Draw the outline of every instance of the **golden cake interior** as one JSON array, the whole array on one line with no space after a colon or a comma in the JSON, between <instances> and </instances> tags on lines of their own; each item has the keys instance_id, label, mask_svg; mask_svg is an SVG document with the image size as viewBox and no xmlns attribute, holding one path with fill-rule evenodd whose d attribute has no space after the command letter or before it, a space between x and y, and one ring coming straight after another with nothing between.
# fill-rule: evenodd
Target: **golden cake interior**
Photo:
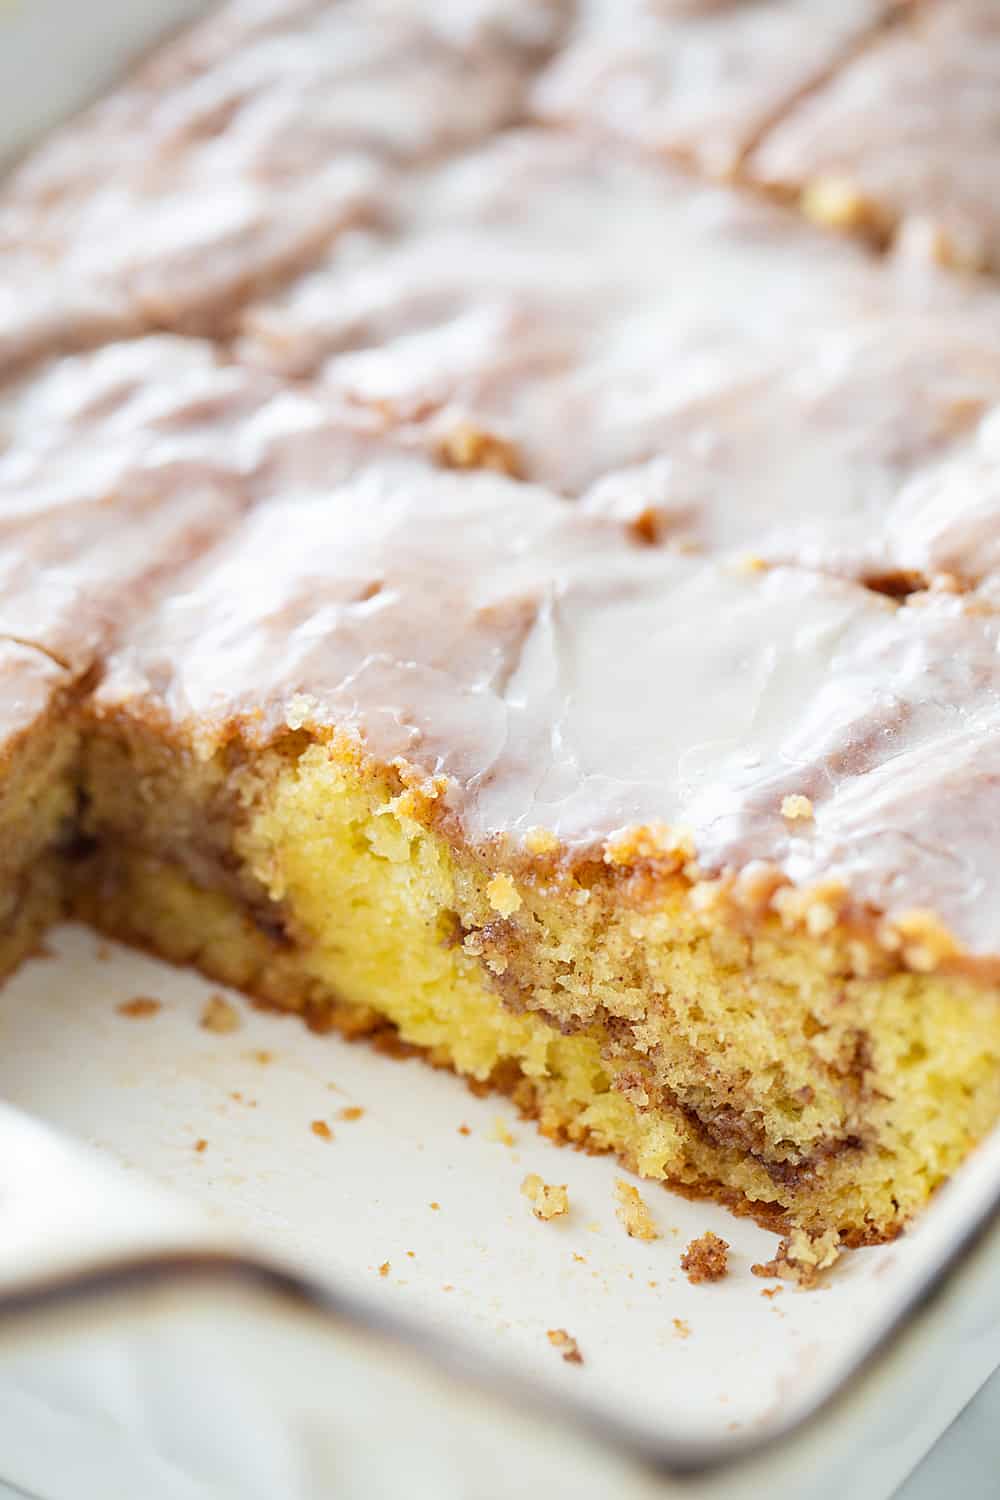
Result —
<instances>
[{"instance_id":1,"label":"golden cake interior","mask_svg":"<svg viewBox=\"0 0 1000 1500\"><path fill-rule=\"evenodd\" d=\"M8 731L0 751L0 976L10 971L35 948L46 930L63 911L63 852L72 839L76 815L79 730L75 706L57 668L41 654L13 642L0 642L0 690Z\"/></svg>"},{"instance_id":2,"label":"golden cake interior","mask_svg":"<svg viewBox=\"0 0 1000 1500\"><path fill-rule=\"evenodd\" d=\"M1000 1116L1000 1011L993 988L957 975L915 972L875 958L839 923L823 933L773 917L743 925L693 901L690 881L671 863L628 854L568 866L540 833L531 858L463 847L441 818L433 783L406 784L405 772L368 764L353 739L292 733L267 751L247 750L237 738L207 758L123 717L88 724L82 753L83 832L89 852L70 868L74 911L103 929L307 1017L311 1024L363 1035L389 1022L400 1039L477 1083L506 1089L548 1136L616 1153L639 1174L728 1202L769 1223L855 1244L881 1240L897 1232Z\"/></svg>"}]
</instances>

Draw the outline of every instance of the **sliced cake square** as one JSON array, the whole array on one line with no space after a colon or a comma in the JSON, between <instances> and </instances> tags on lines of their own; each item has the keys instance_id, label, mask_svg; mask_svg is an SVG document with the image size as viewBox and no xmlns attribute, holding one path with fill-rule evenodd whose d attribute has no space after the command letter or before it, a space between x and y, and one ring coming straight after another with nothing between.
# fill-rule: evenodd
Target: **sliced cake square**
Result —
<instances>
[{"instance_id":1,"label":"sliced cake square","mask_svg":"<svg viewBox=\"0 0 1000 1500\"><path fill-rule=\"evenodd\" d=\"M978 897L994 877L993 805L1000 782L998 619L946 594L904 605L851 583L789 568L749 573L640 544L621 524L499 475L451 475L375 457L339 487L258 507L122 638L87 709L84 756L85 828L94 850L79 872L78 910L109 930L350 1034L390 1025L402 1039L472 1078L508 1088L549 1134L617 1151L637 1171L747 1207L777 1223L856 1244L894 1234L1000 1115L1000 1016L992 983L1000 941L993 907Z\"/></svg>"}]
</instances>

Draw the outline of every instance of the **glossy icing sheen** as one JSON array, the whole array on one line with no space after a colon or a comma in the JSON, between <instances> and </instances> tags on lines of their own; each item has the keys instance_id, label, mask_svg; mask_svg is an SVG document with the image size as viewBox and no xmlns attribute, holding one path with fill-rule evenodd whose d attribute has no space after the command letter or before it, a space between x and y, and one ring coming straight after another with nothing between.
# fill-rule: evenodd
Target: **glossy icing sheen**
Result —
<instances>
[{"instance_id":1,"label":"glossy icing sheen","mask_svg":"<svg viewBox=\"0 0 1000 1500\"><path fill-rule=\"evenodd\" d=\"M832 330L813 349L736 388L728 402L693 404L677 415L656 458L602 478L584 495L584 506L626 518L641 518L663 544L719 551L736 550L770 562L798 563L824 572L865 579L905 570L975 582L1000 564L1000 428L994 408L1000 394L1000 347L945 319L922 320L916 313L893 322Z\"/></svg>"},{"instance_id":2,"label":"glossy icing sheen","mask_svg":"<svg viewBox=\"0 0 1000 1500\"><path fill-rule=\"evenodd\" d=\"M798 105L767 137L748 164L752 175L765 182L801 187L818 178L833 178L853 186L888 231L896 226L907 246L922 247L962 265L1000 267L1000 203L994 186L1000 123L1000 9L993 0L948 0L912 7L912 20L897 28Z\"/></svg>"},{"instance_id":3,"label":"glossy icing sheen","mask_svg":"<svg viewBox=\"0 0 1000 1500\"><path fill-rule=\"evenodd\" d=\"M30 642L84 672L130 615L147 604L158 585L220 535L245 508L276 487L302 483L309 474L332 478L353 462L362 435L343 424L334 410L284 390L260 373L221 364L213 347L204 343L159 335L56 361L0 394L0 633Z\"/></svg>"},{"instance_id":4,"label":"glossy icing sheen","mask_svg":"<svg viewBox=\"0 0 1000 1500\"><path fill-rule=\"evenodd\" d=\"M475 843L544 826L581 851L627 825L662 821L691 830L705 871L736 869L763 858L804 883L833 875L848 882L857 898L894 913L931 906L976 953L1000 947L1000 914L983 893L993 887L1000 776L999 620L945 594L901 606L848 582L788 568L758 574L637 544L613 519L591 515L538 489L486 474L454 476L372 463L325 496L281 502L257 510L128 633L97 695L99 710L159 715L191 735L205 754L239 727L251 743L265 742L284 727L353 726L380 759L399 756L450 778L448 802ZM810 797L816 816L803 825L783 818L780 805L790 793Z\"/></svg>"},{"instance_id":5,"label":"glossy icing sheen","mask_svg":"<svg viewBox=\"0 0 1000 1500\"><path fill-rule=\"evenodd\" d=\"M539 117L584 126L654 150L691 157L710 172L724 174L732 170L763 128L804 90L834 66L893 9L893 0L700 0L581 0L579 19L569 41L537 83L533 103Z\"/></svg>"},{"instance_id":6,"label":"glossy icing sheen","mask_svg":"<svg viewBox=\"0 0 1000 1500\"><path fill-rule=\"evenodd\" d=\"M539 25L528 25L534 8L523 3L504 21L503 8L486 0L474 7L425 7L394 0L251 4L237 0L152 58L128 83L59 133L15 173L0 204L0 253L5 267L0 293L0 369L41 351L69 347L149 327L213 327L248 292L306 262L346 226L374 213L386 162L411 160L478 137L510 118L519 105L530 59L517 40L544 42L554 30L555 8L538 6Z\"/></svg>"},{"instance_id":7,"label":"glossy icing sheen","mask_svg":"<svg viewBox=\"0 0 1000 1500\"><path fill-rule=\"evenodd\" d=\"M381 226L369 234L352 237L286 292L247 310L244 353L294 374L322 371L327 384L358 401L388 403L398 417L431 412L446 403L503 416L502 401L517 402L516 382L551 375L562 385L583 365L608 379L631 358L668 357L688 345L717 351L719 361L742 346L774 348L802 318L859 310L886 294L866 257L757 202L571 137L526 131L511 133L424 173L410 174L387 195ZM536 462L542 459L554 432L538 433ZM609 340L614 342L603 367L595 363Z\"/></svg>"},{"instance_id":8,"label":"glossy icing sheen","mask_svg":"<svg viewBox=\"0 0 1000 1500\"><path fill-rule=\"evenodd\" d=\"M528 132L507 137L424 175L393 197L394 219L372 234L342 244L323 266L245 314L241 356L283 373L318 376L327 392L376 414L397 439L435 448L466 423L508 440L522 474L624 517L653 511L655 534L669 544L735 550L857 575L913 565L977 574L975 552L909 561L914 550L897 516L914 502L897 500L914 475L976 438L977 422L1000 398L1000 298L991 290L894 276L860 250L814 231L770 207L582 143Z\"/></svg>"}]
</instances>

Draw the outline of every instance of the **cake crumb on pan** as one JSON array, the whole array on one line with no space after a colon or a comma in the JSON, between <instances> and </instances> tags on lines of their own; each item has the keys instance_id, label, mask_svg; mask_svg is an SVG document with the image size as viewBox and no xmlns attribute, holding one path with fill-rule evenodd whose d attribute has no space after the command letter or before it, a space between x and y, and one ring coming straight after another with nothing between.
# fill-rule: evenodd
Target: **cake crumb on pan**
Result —
<instances>
[{"instance_id":1,"label":"cake crumb on pan","mask_svg":"<svg viewBox=\"0 0 1000 1500\"><path fill-rule=\"evenodd\" d=\"M546 1331L548 1339L553 1347L561 1351L563 1360L568 1363L575 1364L583 1364L583 1358L576 1340L565 1329L557 1328Z\"/></svg>"},{"instance_id":2,"label":"cake crumb on pan","mask_svg":"<svg viewBox=\"0 0 1000 1500\"><path fill-rule=\"evenodd\" d=\"M316 1119L311 1122L310 1128L313 1134L322 1139L328 1141L333 1140L333 1133L329 1125L324 1121L320 1119Z\"/></svg>"},{"instance_id":3,"label":"cake crumb on pan","mask_svg":"<svg viewBox=\"0 0 1000 1500\"><path fill-rule=\"evenodd\" d=\"M617 1179L615 1193L618 1205L616 1211L618 1219L625 1227L630 1237L646 1241L651 1241L661 1237L660 1233L644 1200L636 1188L622 1179Z\"/></svg>"},{"instance_id":4,"label":"cake crumb on pan","mask_svg":"<svg viewBox=\"0 0 1000 1500\"><path fill-rule=\"evenodd\" d=\"M811 820L814 815L813 804L809 798L801 794L791 794L784 797L781 804L781 816L788 821L805 820Z\"/></svg>"},{"instance_id":5,"label":"cake crumb on pan","mask_svg":"<svg viewBox=\"0 0 1000 1500\"><path fill-rule=\"evenodd\" d=\"M762 1277L776 1277L795 1282L804 1289L815 1287L823 1274L839 1259L843 1249L836 1231L828 1231L812 1236L802 1230L795 1230L791 1235L781 1240L774 1258L767 1263L756 1263L751 1266L752 1274Z\"/></svg>"},{"instance_id":6,"label":"cake crumb on pan","mask_svg":"<svg viewBox=\"0 0 1000 1500\"><path fill-rule=\"evenodd\" d=\"M209 997L202 1011L199 1024L204 1029L216 1034L229 1034L239 1029L241 1022L237 1008L221 994L216 993Z\"/></svg>"},{"instance_id":7,"label":"cake crumb on pan","mask_svg":"<svg viewBox=\"0 0 1000 1500\"><path fill-rule=\"evenodd\" d=\"M680 1264L691 1284L695 1285L704 1282L714 1282L724 1279L729 1272L728 1259L729 1243L711 1231L707 1231L703 1235L692 1240L681 1257Z\"/></svg>"},{"instance_id":8,"label":"cake crumb on pan","mask_svg":"<svg viewBox=\"0 0 1000 1500\"><path fill-rule=\"evenodd\" d=\"M489 469L517 479L523 472L521 459L514 445L507 440L470 423L460 423L443 437L439 445L439 458L446 466L458 469Z\"/></svg>"},{"instance_id":9,"label":"cake crumb on pan","mask_svg":"<svg viewBox=\"0 0 1000 1500\"><path fill-rule=\"evenodd\" d=\"M531 1203L534 1216L539 1219L545 1221L568 1214L569 1202L567 1185L548 1184L536 1173L528 1173L521 1184L521 1192Z\"/></svg>"},{"instance_id":10,"label":"cake crumb on pan","mask_svg":"<svg viewBox=\"0 0 1000 1500\"><path fill-rule=\"evenodd\" d=\"M139 995L119 1003L116 1007L117 1013L128 1018L147 1018L155 1014L161 1009L162 1003L157 999L143 995Z\"/></svg>"}]
</instances>

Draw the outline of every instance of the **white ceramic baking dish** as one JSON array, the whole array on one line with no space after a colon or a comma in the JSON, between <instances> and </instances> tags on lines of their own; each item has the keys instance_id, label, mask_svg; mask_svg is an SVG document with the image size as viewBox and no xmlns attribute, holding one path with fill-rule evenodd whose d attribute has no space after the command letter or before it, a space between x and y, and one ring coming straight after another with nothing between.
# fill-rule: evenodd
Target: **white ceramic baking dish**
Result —
<instances>
[{"instance_id":1,"label":"white ceramic baking dish","mask_svg":"<svg viewBox=\"0 0 1000 1500\"><path fill-rule=\"evenodd\" d=\"M657 1495L884 1500L996 1365L1000 1351L1000 1238L991 1226L1000 1191L1000 1138L986 1144L903 1241L851 1256L823 1290L779 1292L749 1273L775 1240L755 1225L647 1185L644 1193L663 1235L649 1244L629 1239L613 1213L614 1163L550 1146L501 1101L474 1098L456 1078L309 1032L294 1019L256 1011L238 999L239 1028L222 1036L199 1025L212 985L68 926L0 994L0 1198L0 1475L50 1500L227 1495L302 1500L331 1496L511 1497L544 1492L630 1498ZM684 1242L711 1226L733 1245L732 1275L717 1286L691 1287L677 1264ZM559 1222L536 1222L519 1190L526 1170L569 1185L570 1214ZM563 1327L578 1340L584 1364L564 1363L546 1334ZM128 1016L119 1007L139 995L158 1002L150 1015Z\"/></svg>"},{"instance_id":2,"label":"white ceramic baking dish","mask_svg":"<svg viewBox=\"0 0 1000 1500\"><path fill-rule=\"evenodd\" d=\"M473 1098L455 1078L308 1032L294 1021L240 1007L240 1028L220 1036L197 1024L212 985L67 927L0 994L0 1318L0 1477L49 1500L373 1497L484 1500L540 1495L799 1500L885 1500L1000 1361L1000 1140L988 1141L905 1240L849 1257L823 1290L778 1292L749 1271L773 1252L774 1237L718 1208L643 1189L663 1236L649 1245L628 1239L614 1215L615 1163L556 1149L496 1100ZM130 54L199 7L195 0L26 0L0 7L0 154L10 153L114 77ZM710 1227L732 1243L733 1273L718 1286L690 1287L678 1266L684 1243ZM537 1223L519 1189L526 1171L568 1184L572 1209L564 1221ZM547 1332L561 1327L577 1339L584 1363L564 1363ZM150 1015L128 1018L117 1007L138 994L158 1000Z\"/></svg>"}]
</instances>

